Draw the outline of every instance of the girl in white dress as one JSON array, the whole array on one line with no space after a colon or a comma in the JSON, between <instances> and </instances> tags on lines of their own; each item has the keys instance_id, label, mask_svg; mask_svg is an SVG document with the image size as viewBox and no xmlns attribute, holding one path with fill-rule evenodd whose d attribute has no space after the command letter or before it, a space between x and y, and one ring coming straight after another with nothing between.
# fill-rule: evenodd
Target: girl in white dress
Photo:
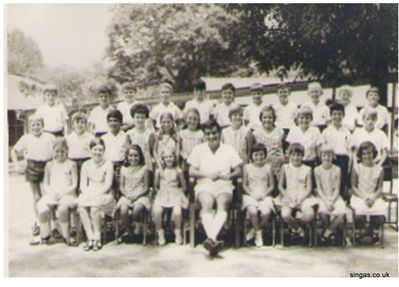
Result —
<instances>
[{"instance_id":1,"label":"girl in white dress","mask_svg":"<svg viewBox=\"0 0 399 287\"><path fill-rule=\"evenodd\" d=\"M120 211L124 232L118 240L120 242L125 241L132 236L131 224L130 219L137 221L141 213L145 210L149 210L151 206L149 198L147 194L149 186L149 171L146 167L143 153L139 145L132 145L127 150L127 166L122 166L120 177L120 186L121 196L117 204L115 209ZM139 233L139 223L136 222L135 232ZM130 218L129 211L133 211Z\"/></svg>"},{"instance_id":2,"label":"girl in white dress","mask_svg":"<svg viewBox=\"0 0 399 287\"><path fill-rule=\"evenodd\" d=\"M101 249L101 219L103 214L111 216L115 206L115 201L112 190L113 172L113 167L112 163L104 159L105 145L103 139L97 138L90 142L90 147L92 158L84 163L82 166L80 184L81 193L78 200L79 208L79 213L86 235L88 241L84 247L85 252L92 249L95 251Z\"/></svg>"},{"instance_id":3,"label":"girl in white dress","mask_svg":"<svg viewBox=\"0 0 399 287\"><path fill-rule=\"evenodd\" d=\"M69 208L76 206L77 172L76 163L68 159L68 148L66 140L63 138L57 138L54 143L53 147L55 158L46 164L44 177L43 188L44 192L42 197L39 201L37 206L39 214L40 231L41 243L46 243L50 237L50 226L49 222L50 214L52 208L56 208L56 217L60 227L60 231L67 245L76 246L76 242L74 238L70 238L68 227L68 222Z\"/></svg>"},{"instance_id":4,"label":"girl in white dress","mask_svg":"<svg viewBox=\"0 0 399 287\"><path fill-rule=\"evenodd\" d=\"M317 189L317 193L319 201L319 216L323 223L324 229L322 236L323 240L335 234L336 229L342 227L345 218L346 210L345 202L340 195L341 169L337 166L333 164L334 152L330 146L324 145L321 149L321 156L322 164L316 167L314 171Z\"/></svg>"},{"instance_id":5,"label":"girl in white dress","mask_svg":"<svg viewBox=\"0 0 399 287\"><path fill-rule=\"evenodd\" d=\"M246 236L246 240L249 241L252 237L255 232L255 245L259 247L263 246L262 227L268 225L270 216L274 210L272 192L275 187L274 177L270 165L266 163L266 158L267 154L265 146L261 144L255 144L251 150L251 163L244 165L243 184L244 192L242 210L246 209L251 222L252 228ZM259 225L259 217L258 213L260 213L261 222Z\"/></svg>"},{"instance_id":6,"label":"girl in white dress","mask_svg":"<svg viewBox=\"0 0 399 287\"><path fill-rule=\"evenodd\" d=\"M387 208L386 204L380 195L382 195L384 174L383 168L374 162L377 155L377 150L373 143L369 142L363 142L358 149L358 157L361 162L353 167L351 181L353 194L351 198L351 205L355 212L355 223L360 227L365 224L367 217L370 217L370 223L366 235L373 235L373 229L378 227L385 222L385 215Z\"/></svg>"},{"instance_id":7,"label":"girl in white dress","mask_svg":"<svg viewBox=\"0 0 399 287\"><path fill-rule=\"evenodd\" d=\"M155 226L158 236L158 244L163 245L166 243L163 229L162 228L162 216L164 208L172 208L172 217L175 224L175 241L178 245L182 243L181 225L182 225L182 209L188 208L188 200L183 192L188 188L182 171L178 166L174 153L172 151L164 150L162 154L162 167L156 171L154 181L154 189L156 195L153 206L153 213Z\"/></svg>"}]
</instances>

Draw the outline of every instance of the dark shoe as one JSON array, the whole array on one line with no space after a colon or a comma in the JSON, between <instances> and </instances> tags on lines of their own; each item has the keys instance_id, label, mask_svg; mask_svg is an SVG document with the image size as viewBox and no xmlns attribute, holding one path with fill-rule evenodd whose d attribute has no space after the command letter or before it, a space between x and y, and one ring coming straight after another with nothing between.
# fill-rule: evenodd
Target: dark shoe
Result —
<instances>
[{"instance_id":1,"label":"dark shoe","mask_svg":"<svg viewBox=\"0 0 399 287\"><path fill-rule=\"evenodd\" d=\"M213 248L214 244L213 240L209 238L207 238L203 243L204 248L210 253L212 253Z\"/></svg>"},{"instance_id":2,"label":"dark shoe","mask_svg":"<svg viewBox=\"0 0 399 287\"><path fill-rule=\"evenodd\" d=\"M93 247L93 251L97 251L101 249L102 247L102 246L101 242L97 240L97 241L94 242Z\"/></svg>"},{"instance_id":3,"label":"dark shoe","mask_svg":"<svg viewBox=\"0 0 399 287\"><path fill-rule=\"evenodd\" d=\"M40 227L35 223L32 227L32 236L39 236L40 234Z\"/></svg>"},{"instance_id":4,"label":"dark shoe","mask_svg":"<svg viewBox=\"0 0 399 287\"><path fill-rule=\"evenodd\" d=\"M223 248L224 246L224 242L219 240L220 241L216 241L214 245L213 252L212 256L216 256Z\"/></svg>"},{"instance_id":5,"label":"dark shoe","mask_svg":"<svg viewBox=\"0 0 399 287\"><path fill-rule=\"evenodd\" d=\"M65 240L65 243L68 245L66 246L77 247L79 244L75 237L71 237L67 240Z\"/></svg>"},{"instance_id":6,"label":"dark shoe","mask_svg":"<svg viewBox=\"0 0 399 287\"><path fill-rule=\"evenodd\" d=\"M83 250L87 252L88 251L90 251L93 247L93 243L91 240L90 242L86 242L84 246L83 245Z\"/></svg>"},{"instance_id":7,"label":"dark shoe","mask_svg":"<svg viewBox=\"0 0 399 287\"><path fill-rule=\"evenodd\" d=\"M63 239L63 237L59 231L57 230L59 229L53 229L51 233L53 238L57 240Z\"/></svg>"}]
</instances>

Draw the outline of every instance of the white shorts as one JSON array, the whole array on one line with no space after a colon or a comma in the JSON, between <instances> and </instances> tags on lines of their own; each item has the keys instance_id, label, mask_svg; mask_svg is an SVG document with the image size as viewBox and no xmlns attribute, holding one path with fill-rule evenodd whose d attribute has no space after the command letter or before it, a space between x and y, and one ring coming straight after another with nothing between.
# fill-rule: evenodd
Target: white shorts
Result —
<instances>
[{"instance_id":1,"label":"white shorts","mask_svg":"<svg viewBox=\"0 0 399 287\"><path fill-rule=\"evenodd\" d=\"M268 213L271 211L275 212L274 208L273 197L269 196L267 196L261 200L257 200L250 196L246 194L243 197L242 210L246 210L245 209L250 206L253 206L258 209L261 213Z\"/></svg>"},{"instance_id":2,"label":"white shorts","mask_svg":"<svg viewBox=\"0 0 399 287\"><path fill-rule=\"evenodd\" d=\"M382 198L378 198L374 203L372 207L368 207L364 200L354 195L351 198L351 205L354 210L356 215L381 215L386 216L387 214L387 204Z\"/></svg>"},{"instance_id":3,"label":"white shorts","mask_svg":"<svg viewBox=\"0 0 399 287\"><path fill-rule=\"evenodd\" d=\"M211 195L214 198L218 197L221 194L226 193L232 195L234 187L232 183L229 181L225 181L220 180L213 182L209 181L197 184L194 188L195 193L195 197L198 198L198 194L204 192Z\"/></svg>"},{"instance_id":4,"label":"white shorts","mask_svg":"<svg viewBox=\"0 0 399 287\"><path fill-rule=\"evenodd\" d=\"M346 214L346 207L345 203L341 197L338 197L334 204L334 209L331 211L328 210L324 202L321 198L318 198L319 202L319 212L331 215L342 215Z\"/></svg>"}]
</instances>

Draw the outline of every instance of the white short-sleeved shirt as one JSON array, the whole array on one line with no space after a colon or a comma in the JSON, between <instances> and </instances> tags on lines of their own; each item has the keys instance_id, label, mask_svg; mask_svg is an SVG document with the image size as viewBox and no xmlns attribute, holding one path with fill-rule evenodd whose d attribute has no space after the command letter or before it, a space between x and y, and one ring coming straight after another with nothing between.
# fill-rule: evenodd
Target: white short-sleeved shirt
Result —
<instances>
[{"instance_id":1,"label":"white short-sleeved shirt","mask_svg":"<svg viewBox=\"0 0 399 287\"><path fill-rule=\"evenodd\" d=\"M275 109L276 117L275 125L280 128L283 129L289 129L293 126L295 126L295 121L294 123L295 118L295 114L297 110L297 105L291 102L289 102L285 105L280 104L282 103L277 103L272 107Z\"/></svg>"},{"instance_id":2,"label":"white short-sleeved shirt","mask_svg":"<svg viewBox=\"0 0 399 287\"><path fill-rule=\"evenodd\" d=\"M299 143L303 145L305 150L303 160L307 161L316 159L317 156L316 151L316 147L322 144L322 138L318 127L310 126L304 133L299 127L295 126L290 129L286 141L291 144L294 143Z\"/></svg>"},{"instance_id":3,"label":"white short-sleeved shirt","mask_svg":"<svg viewBox=\"0 0 399 287\"><path fill-rule=\"evenodd\" d=\"M35 136L31 133L23 135L18 141L14 147L14 150L18 152L24 152L25 159L39 161L48 161L52 159L53 155L53 146L55 139L54 135L44 132L39 136Z\"/></svg>"},{"instance_id":4,"label":"white short-sleeved shirt","mask_svg":"<svg viewBox=\"0 0 399 287\"><path fill-rule=\"evenodd\" d=\"M266 104L262 103L259 105L255 105L254 103L250 103L244 110L243 115L244 120L249 122L248 124L248 128L253 129L258 128L261 126L261 122L259 118L260 114L260 113L265 105Z\"/></svg>"},{"instance_id":5,"label":"white short-sleeved shirt","mask_svg":"<svg viewBox=\"0 0 399 287\"><path fill-rule=\"evenodd\" d=\"M192 99L185 104L184 113L185 113L191 108L195 108L199 111L200 115L200 123L203 124L209 120L211 115L213 115L213 105L210 101L206 99L199 103L196 99Z\"/></svg>"},{"instance_id":6,"label":"white short-sleeved shirt","mask_svg":"<svg viewBox=\"0 0 399 287\"><path fill-rule=\"evenodd\" d=\"M195 147L191 153L188 159L188 163L195 168L199 169L200 172L205 173L211 174L215 173L219 173L227 175L230 174L231 170L241 164L242 162L237 152L231 147L222 143L220 145L214 154L210 149L208 143L204 143ZM213 181L209 178L202 178L198 179L197 186L200 189L207 186L213 185ZM231 181L228 180L224 181L227 185L231 185Z\"/></svg>"},{"instance_id":7,"label":"white short-sleeved shirt","mask_svg":"<svg viewBox=\"0 0 399 287\"><path fill-rule=\"evenodd\" d=\"M60 105L55 105L51 107L47 104L45 103L37 108L35 115L39 117L43 118L44 124L44 130L50 132L58 132L63 130L64 126L65 125L68 118L67 112L66 111L63 105L59 104Z\"/></svg>"},{"instance_id":8,"label":"white short-sleeved shirt","mask_svg":"<svg viewBox=\"0 0 399 287\"><path fill-rule=\"evenodd\" d=\"M320 125L326 125L328 121L330 116L330 112L328 107L323 103L319 102L317 106L312 102L307 102L309 103L303 104L311 108L313 113L313 124L317 126Z\"/></svg>"},{"instance_id":9,"label":"white short-sleeved shirt","mask_svg":"<svg viewBox=\"0 0 399 287\"><path fill-rule=\"evenodd\" d=\"M327 144L333 148L335 154L338 155L345 155L349 156L350 155L351 133L346 127L342 126L338 129L333 125L331 123L322 133L323 144Z\"/></svg>"},{"instance_id":10,"label":"white short-sleeved shirt","mask_svg":"<svg viewBox=\"0 0 399 287\"><path fill-rule=\"evenodd\" d=\"M345 115L342 121L342 124L346 127L351 131L355 130L356 124L359 120L359 113L356 107L351 103L350 103L346 106L345 107Z\"/></svg>"},{"instance_id":11,"label":"white short-sleeved shirt","mask_svg":"<svg viewBox=\"0 0 399 287\"><path fill-rule=\"evenodd\" d=\"M105 109L104 109L100 106L96 106L90 113L88 119L88 123L93 124L94 126L94 131L95 133L100 132L107 132L109 131L109 127L107 121L107 115L110 111L114 110L114 106L109 106Z\"/></svg>"},{"instance_id":12,"label":"white short-sleeved shirt","mask_svg":"<svg viewBox=\"0 0 399 287\"><path fill-rule=\"evenodd\" d=\"M375 128L373 131L369 132L364 128L356 128L353 134L352 135L351 145L353 148L357 148L361 145L360 144L366 141L368 141L372 142L375 146L377 150L377 155L376 159L379 160L381 156L381 151L389 148L389 141L385 133L379 129Z\"/></svg>"},{"instance_id":13,"label":"white short-sleeved shirt","mask_svg":"<svg viewBox=\"0 0 399 287\"><path fill-rule=\"evenodd\" d=\"M160 129L160 119L161 115L167 112L171 113L175 121L176 120L181 119L183 116L181 111L173 102L169 102L168 106L163 104L164 103L159 103L158 105L154 106L150 113L149 117L153 120L156 121L156 127Z\"/></svg>"},{"instance_id":14,"label":"white short-sleeved shirt","mask_svg":"<svg viewBox=\"0 0 399 287\"><path fill-rule=\"evenodd\" d=\"M125 124L132 125L134 124L134 120L131 115L130 112L131 108L135 105L140 103L142 102L136 101L135 101L131 103L124 102L120 102L117 106L117 110L118 110L122 113L123 119L123 123Z\"/></svg>"},{"instance_id":15,"label":"white short-sleeved shirt","mask_svg":"<svg viewBox=\"0 0 399 287\"><path fill-rule=\"evenodd\" d=\"M127 148L128 136L125 132L121 130L116 136L109 132L103 135L102 138L104 140L105 146L105 159L112 162L117 162L124 161L125 159L126 150Z\"/></svg>"},{"instance_id":16,"label":"white short-sleeved shirt","mask_svg":"<svg viewBox=\"0 0 399 287\"><path fill-rule=\"evenodd\" d=\"M224 102L222 103L217 104L214 110L214 116L216 120L220 127L225 127L229 126L231 122L230 123L229 113L230 109L237 106L233 103L235 102L231 103L228 107Z\"/></svg>"},{"instance_id":17,"label":"white short-sleeved shirt","mask_svg":"<svg viewBox=\"0 0 399 287\"><path fill-rule=\"evenodd\" d=\"M382 129L383 127L389 123L389 119L390 115L386 107L379 104L375 109L377 110L377 121L375 127L378 129ZM363 121L363 117L364 109L366 108L364 108L360 110L359 115L359 124L364 125Z\"/></svg>"},{"instance_id":18,"label":"white short-sleeved shirt","mask_svg":"<svg viewBox=\"0 0 399 287\"><path fill-rule=\"evenodd\" d=\"M247 159L246 146L246 139L249 131L249 127L242 126L237 130L232 130L234 129L230 126L222 130L221 139L223 143L230 146L234 148L241 158L241 159L245 160Z\"/></svg>"},{"instance_id":19,"label":"white short-sleeved shirt","mask_svg":"<svg viewBox=\"0 0 399 287\"><path fill-rule=\"evenodd\" d=\"M81 135L76 134L75 130L72 133L66 136L67 143L69 148L68 157L71 159L82 159L91 157L90 148L90 143L95 137L91 134L87 132L85 132Z\"/></svg>"}]
</instances>

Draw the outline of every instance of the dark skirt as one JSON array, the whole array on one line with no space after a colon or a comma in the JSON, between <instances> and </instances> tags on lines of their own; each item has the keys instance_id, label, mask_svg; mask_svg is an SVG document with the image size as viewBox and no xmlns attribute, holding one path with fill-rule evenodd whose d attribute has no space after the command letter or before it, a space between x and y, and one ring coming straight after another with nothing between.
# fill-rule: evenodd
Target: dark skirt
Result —
<instances>
[{"instance_id":1,"label":"dark skirt","mask_svg":"<svg viewBox=\"0 0 399 287\"><path fill-rule=\"evenodd\" d=\"M43 181L44 177L44 172L47 161L43 161L27 160L27 165L25 171L25 177L28 182L37 183L39 183Z\"/></svg>"}]
</instances>

